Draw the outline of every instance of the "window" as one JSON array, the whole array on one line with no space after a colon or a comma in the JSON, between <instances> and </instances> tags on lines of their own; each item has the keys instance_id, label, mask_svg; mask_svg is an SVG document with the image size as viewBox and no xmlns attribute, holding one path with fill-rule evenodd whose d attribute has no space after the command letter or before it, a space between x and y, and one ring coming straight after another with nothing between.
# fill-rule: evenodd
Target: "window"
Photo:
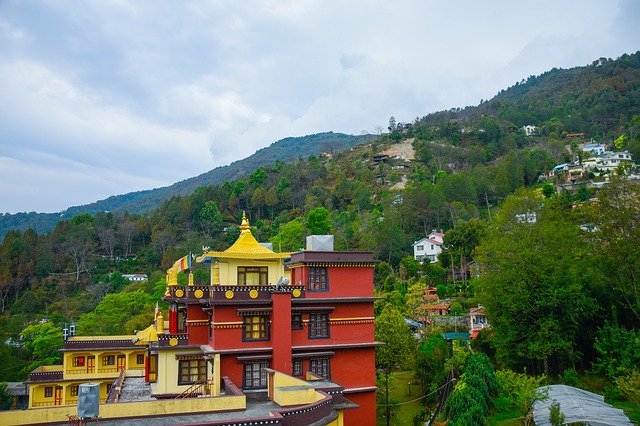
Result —
<instances>
[{"instance_id":1,"label":"window","mask_svg":"<svg viewBox=\"0 0 640 426\"><path fill-rule=\"evenodd\" d=\"M71 385L70 388L70 396L78 396L78 392L79 386L77 385Z\"/></svg>"},{"instance_id":2,"label":"window","mask_svg":"<svg viewBox=\"0 0 640 426\"><path fill-rule=\"evenodd\" d=\"M244 388L263 388L267 386L267 380L266 373L265 369L269 367L269 363L266 361L257 361L255 362L251 362L245 363L244 368Z\"/></svg>"},{"instance_id":3,"label":"window","mask_svg":"<svg viewBox=\"0 0 640 426\"><path fill-rule=\"evenodd\" d=\"M187 330L187 310L186 305L180 303L177 307L177 331L180 332L186 332Z\"/></svg>"},{"instance_id":4,"label":"window","mask_svg":"<svg viewBox=\"0 0 640 426\"><path fill-rule=\"evenodd\" d=\"M308 291L328 291L329 289L328 283L327 268L321 267L310 267L308 270L309 277L308 278Z\"/></svg>"},{"instance_id":5,"label":"window","mask_svg":"<svg viewBox=\"0 0 640 426\"><path fill-rule=\"evenodd\" d=\"M107 385L106 383L106 390L107 396L110 392L113 384L112 383L108 383Z\"/></svg>"},{"instance_id":6,"label":"window","mask_svg":"<svg viewBox=\"0 0 640 426\"><path fill-rule=\"evenodd\" d=\"M139 365L144 364L144 356L143 354L139 354L137 355L136 356L136 363Z\"/></svg>"},{"instance_id":7,"label":"window","mask_svg":"<svg viewBox=\"0 0 640 426\"><path fill-rule=\"evenodd\" d=\"M201 381L207 380L207 361L203 359L193 359L189 360L179 360L179 376L178 385L192 384Z\"/></svg>"},{"instance_id":8,"label":"window","mask_svg":"<svg viewBox=\"0 0 640 426\"><path fill-rule=\"evenodd\" d=\"M44 388L44 396L47 398L49 398L53 396L53 388L52 386L48 386Z\"/></svg>"},{"instance_id":9,"label":"window","mask_svg":"<svg viewBox=\"0 0 640 426\"><path fill-rule=\"evenodd\" d=\"M292 314L291 321L291 326L292 330L302 330L303 328L302 314L297 313L299 314Z\"/></svg>"},{"instance_id":10,"label":"window","mask_svg":"<svg viewBox=\"0 0 640 426\"><path fill-rule=\"evenodd\" d=\"M293 359L292 364L292 375L295 376L301 376L303 373L303 360L301 359Z\"/></svg>"},{"instance_id":11,"label":"window","mask_svg":"<svg viewBox=\"0 0 640 426\"><path fill-rule=\"evenodd\" d=\"M238 267L237 270L238 281L238 285L268 285L268 267Z\"/></svg>"},{"instance_id":12,"label":"window","mask_svg":"<svg viewBox=\"0 0 640 426\"><path fill-rule=\"evenodd\" d=\"M310 314L309 329L309 338L329 338L329 321L328 314Z\"/></svg>"},{"instance_id":13,"label":"window","mask_svg":"<svg viewBox=\"0 0 640 426\"><path fill-rule=\"evenodd\" d=\"M244 316L244 329L243 340L269 340L269 335L268 316L262 315L257 315L253 316Z\"/></svg>"},{"instance_id":14,"label":"window","mask_svg":"<svg viewBox=\"0 0 640 426\"><path fill-rule=\"evenodd\" d=\"M434 244L431 244L431 250L434 250Z\"/></svg>"},{"instance_id":15,"label":"window","mask_svg":"<svg viewBox=\"0 0 640 426\"><path fill-rule=\"evenodd\" d=\"M115 355L104 355L106 356L102 356L102 365L105 366L111 365L115 365Z\"/></svg>"},{"instance_id":16,"label":"window","mask_svg":"<svg viewBox=\"0 0 640 426\"><path fill-rule=\"evenodd\" d=\"M77 356L73 358L72 362L72 366L75 367L83 367L85 364L85 356Z\"/></svg>"},{"instance_id":17,"label":"window","mask_svg":"<svg viewBox=\"0 0 640 426\"><path fill-rule=\"evenodd\" d=\"M416 248L417 251L422 251L424 250L424 246L422 245L418 245Z\"/></svg>"},{"instance_id":18,"label":"window","mask_svg":"<svg viewBox=\"0 0 640 426\"><path fill-rule=\"evenodd\" d=\"M330 379L330 363L329 358L315 358L310 360L310 371L315 374L326 379Z\"/></svg>"}]
</instances>

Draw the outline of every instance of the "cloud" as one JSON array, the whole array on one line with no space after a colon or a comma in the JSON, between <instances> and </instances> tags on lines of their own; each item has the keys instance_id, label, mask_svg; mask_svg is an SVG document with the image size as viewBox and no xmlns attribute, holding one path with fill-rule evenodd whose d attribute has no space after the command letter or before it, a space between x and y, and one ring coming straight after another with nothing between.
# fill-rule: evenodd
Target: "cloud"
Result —
<instances>
[{"instance_id":1,"label":"cloud","mask_svg":"<svg viewBox=\"0 0 640 426\"><path fill-rule=\"evenodd\" d=\"M128 191L169 184L244 157L278 139L330 130L354 133L385 126L391 114L399 121L409 121L436 110L475 104L519 80L552 68L587 64L602 56L617 56L637 45L639 8L635 0L604 2L589 0L580 3L546 0L532 4L505 1L475 2L410 1L399 4L373 0L344 3L312 0L228 2L168 1L143 2L51 2L0 2L0 77L4 83L0 96L0 156L10 163L21 190L1 207L9 211L32 210L54 193L56 209ZM47 194L27 175L29 168L48 175ZM91 190L79 188L72 196L67 189L73 179L92 182Z\"/></svg>"}]
</instances>

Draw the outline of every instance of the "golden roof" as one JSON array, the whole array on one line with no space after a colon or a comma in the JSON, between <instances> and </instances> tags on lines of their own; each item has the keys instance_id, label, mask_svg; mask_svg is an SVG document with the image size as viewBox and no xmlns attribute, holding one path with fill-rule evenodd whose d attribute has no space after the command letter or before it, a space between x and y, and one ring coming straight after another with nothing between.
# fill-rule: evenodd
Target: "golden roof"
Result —
<instances>
[{"instance_id":1,"label":"golden roof","mask_svg":"<svg viewBox=\"0 0 640 426\"><path fill-rule=\"evenodd\" d=\"M289 252L276 253L260 244L251 233L249 221L246 217L245 212L243 212L242 222L240 226L240 235L234 244L224 251L209 251L197 258L197 262L201 262L211 258L228 259L254 259L258 260L265 259L283 259L291 257Z\"/></svg>"},{"instance_id":2,"label":"golden roof","mask_svg":"<svg viewBox=\"0 0 640 426\"><path fill-rule=\"evenodd\" d=\"M153 324L145 329L138 332L132 340L134 340L136 345L147 345L151 342L157 342L158 340L157 332L155 326Z\"/></svg>"}]
</instances>

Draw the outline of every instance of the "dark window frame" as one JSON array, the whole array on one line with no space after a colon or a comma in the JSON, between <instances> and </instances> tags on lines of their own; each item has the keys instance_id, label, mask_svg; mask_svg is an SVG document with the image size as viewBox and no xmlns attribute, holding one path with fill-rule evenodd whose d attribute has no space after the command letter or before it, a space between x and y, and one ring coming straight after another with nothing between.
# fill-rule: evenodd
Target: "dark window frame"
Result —
<instances>
[{"instance_id":1,"label":"dark window frame","mask_svg":"<svg viewBox=\"0 0 640 426\"><path fill-rule=\"evenodd\" d=\"M186 304L178 304L176 310L177 310L176 314L177 322L177 332L181 333L186 332L187 332L187 308Z\"/></svg>"},{"instance_id":2,"label":"dark window frame","mask_svg":"<svg viewBox=\"0 0 640 426\"><path fill-rule=\"evenodd\" d=\"M102 362L102 366L111 366L111 365L115 366L115 362L116 358L115 355L104 355L103 354L101 364Z\"/></svg>"},{"instance_id":3,"label":"dark window frame","mask_svg":"<svg viewBox=\"0 0 640 426\"><path fill-rule=\"evenodd\" d=\"M49 398L53 397L53 386L46 386L44 389L44 396L45 398Z\"/></svg>"},{"instance_id":4,"label":"dark window frame","mask_svg":"<svg viewBox=\"0 0 640 426\"><path fill-rule=\"evenodd\" d=\"M70 396L78 396L79 386L80 385L71 385L70 388Z\"/></svg>"},{"instance_id":5,"label":"dark window frame","mask_svg":"<svg viewBox=\"0 0 640 426\"><path fill-rule=\"evenodd\" d=\"M242 341L266 341L270 340L270 320L269 315L247 315L243 317L242 337ZM255 333L259 333L257 337L253 337ZM259 321L254 322L255 318Z\"/></svg>"},{"instance_id":6,"label":"dark window frame","mask_svg":"<svg viewBox=\"0 0 640 426\"><path fill-rule=\"evenodd\" d=\"M309 315L308 338L311 339L325 339L330 337L330 321L328 313L312 313Z\"/></svg>"},{"instance_id":7,"label":"dark window frame","mask_svg":"<svg viewBox=\"0 0 640 426\"><path fill-rule=\"evenodd\" d=\"M207 371L207 361L203 358L196 359L178 360L178 385L190 385L202 381L206 381L208 376Z\"/></svg>"},{"instance_id":8,"label":"dark window frame","mask_svg":"<svg viewBox=\"0 0 640 426\"><path fill-rule=\"evenodd\" d=\"M292 313L291 320L291 329L294 330L302 330L303 328L303 321L302 314L300 313Z\"/></svg>"},{"instance_id":9,"label":"dark window frame","mask_svg":"<svg viewBox=\"0 0 640 426\"><path fill-rule=\"evenodd\" d=\"M136 364L139 365L143 365L145 360L144 358L144 354L137 354L136 357Z\"/></svg>"},{"instance_id":10,"label":"dark window frame","mask_svg":"<svg viewBox=\"0 0 640 426\"><path fill-rule=\"evenodd\" d=\"M310 359L309 371L316 375L328 380L331 378L331 365L329 357L319 357Z\"/></svg>"},{"instance_id":11,"label":"dark window frame","mask_svg":"<svg viewBox=\"0 0 640 426\"><path fill-rule=\"evenodd\" d=\"M329 292L329 286L328 267L308 267L308 274L307 287L309 292Z\"/></svg>"},{"instance_id":12,"label":"dark window frame","mask_svg":"<svg viewBox=\"0 0 640 426\"><path fill-rule=\"evenodd\" d=\"M73 357L72 364L73 367L83 367L86 365L85 362L85 357L84 355L82 356L77 356Z\"/></svg>"},{"instance_id":13,"label":"dark window frame","mask_svg":"<svg viewBox=\"0 0 640 426\"><path fill-rule=\"evenodd\" d=\"M266 368L269 368L269 361L249 361L244 363L243 370L243 389L262 389L267 387L267 377Z\"/></svg>"},{"instance_id":14,"label":"dark window frame","mask_svg":"<svg viewBox=\"0 0 640 426\"><path fill-rule=\"evenodd\" d=\"M297 358L292 360L292 376L302 376L303 374L303 361L301 358Z\"/></svg>"}]
</instances>

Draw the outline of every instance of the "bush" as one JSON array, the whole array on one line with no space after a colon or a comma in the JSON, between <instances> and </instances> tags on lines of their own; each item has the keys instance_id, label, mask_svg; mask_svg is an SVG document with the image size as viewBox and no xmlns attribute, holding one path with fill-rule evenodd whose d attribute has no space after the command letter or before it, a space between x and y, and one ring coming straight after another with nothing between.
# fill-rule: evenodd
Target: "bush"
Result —
<instances>
[{"instance_id":1,"label":"bush","mask_svg":"<svg viewBox=\"0 0 640 426\"><path fill-rule=\"evenodd\" d=\"M634 370L629 373L616 379L616 384L619 390L620 394L630 402L636 406L640 407L640 371Z\"/></svg>"},{"instance_id":2,"label":"bush","mask_svg":"<svg viewBox=\"0 0 640 426\"><path fill-rule=\"evenodd\" d=\"M564 372L562 379L563 384L570 386L577 386L579 381L579 378L577 372L573 369L569 369Z\"/></svg>"}]
</instances>

